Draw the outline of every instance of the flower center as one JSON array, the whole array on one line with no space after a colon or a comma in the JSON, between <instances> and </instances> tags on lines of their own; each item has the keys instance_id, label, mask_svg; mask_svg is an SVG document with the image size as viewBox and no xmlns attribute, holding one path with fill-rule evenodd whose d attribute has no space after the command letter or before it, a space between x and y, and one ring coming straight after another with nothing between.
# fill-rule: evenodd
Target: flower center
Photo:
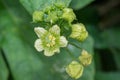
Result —
<instances>
[{"instance_id":1,"label":"flower center","mask_svg":"<svg viewBox=\"0 0 120 80\"><path fill-rule=\"evenodd\" d=\"M55 41L56 39L53 35L49 35L48 38L46 46L49 47L53 47L55 45Z\"/></svg>"}]
</instances>

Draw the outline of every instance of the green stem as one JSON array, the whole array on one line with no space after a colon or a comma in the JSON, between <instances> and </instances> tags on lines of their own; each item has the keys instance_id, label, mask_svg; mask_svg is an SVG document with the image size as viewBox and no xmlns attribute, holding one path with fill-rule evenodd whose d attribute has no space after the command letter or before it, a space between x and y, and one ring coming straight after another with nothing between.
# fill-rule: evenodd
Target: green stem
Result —
<instances>
[{"instance_id":1,"label":"green stem","mask_svg":"<svg viewBox=\"0 0 120 80\"><path fill-rule=\"evenodd\" d=\"M82 48L73 43L70 42L68 43L76 47L77 48L81 49L82 51Z\"/></svg>"},{"instance_id":2,"label":"green stem","mask_svg":"<svg viewBox=\"0 0 120 80\"><path fill-rule=\"evenodd\" d=\"M68 47L65 48L66 50L72 58L74 61L75 57L68 48Z\"/></svg>"}]
</instances>

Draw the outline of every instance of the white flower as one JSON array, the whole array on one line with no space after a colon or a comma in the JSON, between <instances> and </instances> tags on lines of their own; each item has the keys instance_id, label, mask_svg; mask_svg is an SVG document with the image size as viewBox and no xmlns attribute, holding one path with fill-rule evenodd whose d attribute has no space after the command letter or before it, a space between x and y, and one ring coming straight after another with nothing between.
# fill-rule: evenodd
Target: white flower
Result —
<instances>
[{"instance_id":1,"label":"white flower","mask_svg":"<svg viewBox=\"0 0 120 80\"><path fill-rule=\"evenodd\" d=\"M39 38L39 40L38 38L35 42L35 45L34 45L36 49L36 50L40 52L44 50L44 55L49 56L51 56L55 54L55 53L59 53L60 52L59 48L62 47L66 47L68 42L64 36L60 36L60 29L58 25L56 25L52 26L49 30L50 31L48 31L41 27L37 27L34 29L36 33Z\"/></svg>"}]
</instances>

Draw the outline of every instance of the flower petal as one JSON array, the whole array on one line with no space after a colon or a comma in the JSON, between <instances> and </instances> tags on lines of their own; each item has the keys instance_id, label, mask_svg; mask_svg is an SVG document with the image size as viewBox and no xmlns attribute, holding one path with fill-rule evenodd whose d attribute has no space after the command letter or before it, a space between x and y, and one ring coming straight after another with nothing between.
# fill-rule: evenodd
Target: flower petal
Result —
<instances>
[{"instance_id":1,"label":"flower petal","mask_svg":"<svg viewBox=\"0 0 120 80\"><path fill-rule=\"evenodd\" d=\"M60 51L60 49L58 48L54 51L57 53L61 52Z\"/></svg>"},{"instance_id":2,"label":"flower petal","mask_svg":"<svg viewBox=\"0 0 120 80\"><path fill-rule=\"evenodd\" d=\"M47 56L53 56L55 54L54 51L46 50L44 50L44 55Z\"/></svg>"},{"instance_id":3,"label":"flower petal","mask_svg":"<svg viewBox=\"0 0 120 80\"><path fill-rule=\"evenodd\" d=\"M49 32L55 34L60 35L60 29L58 25L55 25L49 29Z\"/></svg>"},{"instance_id":4,"label":"flower petal","mask_svg":"<svg viewBox=\"0 0 120 80\"><path fill-rule=\"evenodd\" d=\"M39 38L45 33L47 32L44 28L40 27L38 27L34 28L34 30L35 32Z\"/></svg>"},{"instance_id":5,"label":"flower petal","mask_svg":"<svg viewBox=\"0 0 120 80\"><path fill-rule=\"evenodd\" d=\"M60 52L59 48L55 48L57 49L51 50L48 49L44 50L44 55L47 56L53 56L55 53L59 53Z\"/></svg>"},{"instance_id":6,"label":"flower petal","mask_svg":"<svg viewBox=\"0 0 120 80\"><path fill-rule=\"evenodd\" d=\"M37 39L35 42L34 47L35 47L37 51L41 52L43 49L43 48L42 44L41 39Z\"/></svg>"},{"instance_id":7,"label":"flower petal","mask_svg":"<svg viewBox=\"0 0 120 80\"><path fill-rule=\"evenodd\" d=\"M60 46L62 47L66 47L68 43L68 42L64 36L61 36L60 39Z\"/></svg>"}]
</instances>

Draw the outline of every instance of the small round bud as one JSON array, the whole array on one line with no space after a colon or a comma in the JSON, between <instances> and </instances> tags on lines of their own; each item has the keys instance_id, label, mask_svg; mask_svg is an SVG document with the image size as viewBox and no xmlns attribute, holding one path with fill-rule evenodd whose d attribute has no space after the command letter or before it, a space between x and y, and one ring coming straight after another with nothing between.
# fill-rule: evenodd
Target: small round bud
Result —
<instances>
[{"instance_id":1,"label":"small round bud","mask_svg":"<svg viewBox=\"0 0 120 80\"><path fill-rule=\"evenodd\" d=\"M43 21L44 12L40 11L35 11L33 14L33 22L38 22Z\"/></svg>"},{"instance_id":2,"label":"small round bud","mask_svg":"<svg viewBox=\"0 0 120 80\"><path fill-rule=\"evenodd\" d=\"M54 9L53 8L53 6L47 6L43 11L47 13L51 11L50 10Z\"/></svg>"},{"instance_id":3,"label":"small round bud","mask_svg":"<svg viewBox=\"0 0 120 80\"><path fill-rule=\"evenodd\" d=\"M69 22L71 22L76 19L76 17L72 9L68 8L64 8L63 11L63 13L62 18L68 21Z\"/></svg>"},{"instance_id":4,"label":"small round bud","mask_svg":"<svg viewBox=\"0 0 120 80\"><path fill-rule=\"evenodd\" d=\"M72 32L70 36L72 38L74 38L82 42L83 41L88 37L88 33L85 27L82 23L77 23L79 24L73 24L72 27Z\"/></svg>"},{"instance_id":5,"label":"small round bud","mask_svg":"<svg viewBox=\"0 0 120 80\"><path fill-rule=\"evenodd\" d=\"M58 2L60 3L55 3L55 6L61 9L63 9L65 6L66 5L62 2Z\"/></svg>"},{"instance_id":6,"label":"small round bud","mask_svg":"<svg viewBox=\"0 0 120 80\"><path fill-rule=\"evenodd\" d=\"M56 12L53 12L49 13L45 21L49 22L54 23L58 20L58 17Z\"/></svg>"},{"instance_id":7,"label":"small round bud","mask_svg":"<svg viewBox=\"0 0 120 80\"><path fill-rule=\"evenodd\" d=\"M89 55L87 51L83 50L81 54L81 56L79 56L79 59L81 63L85 66L89 65L90 63L91 65L92 60L92 56L90 54Z\"/></svg>"},{"instance_id":8,"label":"small round bud","mask_svg":"<svg viewBox=\"0 0 120 80\"><path fill-rule=\"evenodd\" d=\"M81 64L76 61L72 61L66 68L66 71L69 75L70 76L75 79L77 79L81 77L83 73L84 68Z\"/></svg>"}]
</instances>

